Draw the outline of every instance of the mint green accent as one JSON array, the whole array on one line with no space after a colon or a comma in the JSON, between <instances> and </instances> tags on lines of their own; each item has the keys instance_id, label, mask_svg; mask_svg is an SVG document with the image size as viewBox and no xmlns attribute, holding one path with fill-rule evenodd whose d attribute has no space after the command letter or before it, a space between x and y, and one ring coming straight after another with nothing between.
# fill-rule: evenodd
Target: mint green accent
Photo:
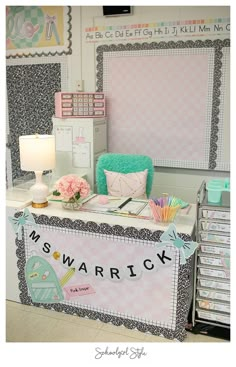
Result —
<instances>
[{"instance_id":1,"label":"mint green accent","mask_svg":"<svg viewBox=\"0 0 236 367\"><path fill-rule=\"evenodd\" d=\"M12 226L17 236L18 234L18 239L21 240L22 238L22 229L25 224L29 224L33 226L37 226L35 222L32 214L30 213L28 208L25 208L23 214L19 217L18 218L12 217L9 216L8 219Z\"/></svg>"},{"instance_id":2,"label":"mint green accent","mask_svg":"<svg viewBox=\"0 0 236 367\"><path fill-rule=\"evenodd\" d=\"M227 191L230 192L230 179L228 178L224 178L226 179L214 179L208 182L206 186L206 188L208 192L208 202L213 203L219 203L221 200L222 193L223 191Z\"/></svg>"},{"instance_id":3,"label":"mint green accent","mask_svg":"<svg viewBox=\"0 0 236 367\"><path fill-rule=\"evenodd\" d=\"M173 223L171 224L170 224L166 231L161 235L160 240L163 243L168 243L168 244L172 243L175 247L179 249L180 260L180 264L186 264L186 259L192 256L197 248L199 244L193 241L188 241L186 242L179 237L178 237L175 225Z\"/></svg>"},{"instance_id":4,"label":"mint green accent","mask_svg":"<svg viewBox=\"0 0 236 367\"><path fill-rule=\"evenodd\" d=\"M100 156L97 163L96 170L96 176L97 190L98 194L108 195L107 187L106 178L104 171L104 169L115 172L123 173L127 173L140 172L146 169L148 169L147 181L146 190L147 197L149 197L151 192L153 179L154 171L152 160L150 157L143 155L128 154L114 153L107 153Z\"/></svg>"},{"instance_id":5,"label":"mint green accent","mask_svg":"<svg viewBox=\"0 0 236 367\"><path fill-rule=\"evenodd\" d=\"M184 242L181 238L177 237L174 241L174 245L178 248L184 247L183 246Z\"/></svg>"},{"instance_id":6,"label":"mint green accent","mask_svg":"<svg viewBox=\"0 0 236 367\"><path fill-rule=\"evenodd\" d=\"M225 260L225 264L228 269L230 269L230 258L225 257L224 262Z\"/></svg>"},{"instance_id":7,"label":"mint green accent","mask_svg":"<svg viewBox=\"0 0 236 367\"><path fill-rule=\"evenodd\" d=\"M37 256L32 256L34 257L29 258L26 264L25 271L25 275L28 288L33 302L40 303L56 303L62 301L64 298L62 290L59 281L55 272L50 263L41 257Z\"/></svg>"},{"instance_id":8,"label":"mint green accent","mask_svg":"<svg viewBox=\"0 0 236 367\"><path fill-rule=\"evenodd\" d=\"M24 225L26 222L25 218L22 216L21 218L20 216L18 220L20 225Z\"/></svg>"}]
</instances>

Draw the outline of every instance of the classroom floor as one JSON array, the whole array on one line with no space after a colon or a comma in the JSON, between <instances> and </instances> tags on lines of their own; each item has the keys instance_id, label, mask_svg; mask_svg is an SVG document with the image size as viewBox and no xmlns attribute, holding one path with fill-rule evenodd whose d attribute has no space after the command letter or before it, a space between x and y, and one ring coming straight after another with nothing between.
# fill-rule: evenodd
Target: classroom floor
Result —
<instances>
[{"instance_id":1,"label":"classroom floor","mask_svg":"<svg viewBox=\"0 0 236 367\"><path fill-rule=\"evenodd\" d=\"M146 334L135 330L130 330L122 326L118 327L113 325L69 315L63 313L25 305L10 301L6 301L6 342L85 342L89 343L94 342L119 342L135 343L139 342L143 343L176 342L164 338ZM188 332L185 342L189 343L198 342L227 342L226 340L214 338L198 334L196 335Z\"/></svg>"}]
</instances>

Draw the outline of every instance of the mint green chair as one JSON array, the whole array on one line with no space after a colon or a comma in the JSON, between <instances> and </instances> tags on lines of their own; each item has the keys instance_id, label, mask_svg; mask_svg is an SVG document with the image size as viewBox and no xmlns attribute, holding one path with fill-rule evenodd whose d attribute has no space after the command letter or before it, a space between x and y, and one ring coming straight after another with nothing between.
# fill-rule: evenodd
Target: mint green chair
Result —
<instances>
[{"instance_id":1,"label":"mint green chair","mask_svg":"<svg viewBox=\"0 0 236 367\"><path fill-rule=\"evenodd\" d=\"M105 153L99 157L96 167L96 178L97 192L98 194L107 195L108 193L105 172L104 174L104 169L110 171L122 173L127 173L140 172L148 168L147 182L146 187L146 194L149 198L152 188L153 179L154 173L154 169L153 165L152 160L149 156L143 155L130 154L112 153Z\"/></svg>"}]
</instances>

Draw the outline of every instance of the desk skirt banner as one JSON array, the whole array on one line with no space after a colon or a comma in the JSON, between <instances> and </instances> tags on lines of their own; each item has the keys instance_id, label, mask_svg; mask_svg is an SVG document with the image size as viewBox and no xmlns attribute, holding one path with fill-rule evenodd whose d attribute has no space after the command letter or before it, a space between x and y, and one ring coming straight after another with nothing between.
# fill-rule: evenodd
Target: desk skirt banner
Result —
<instances>
[{"instance_id":1,"label":"desk skirt banner","mask_svg":"<svg viewBox=\"0 0 236 367\"><path fill-rule=\"evenodd\" d=\"M26 221L22 227L22 236L18 236L16 240L19 271L18 275L19 279L20 298L22 303L64 312L71 314L111 323L115 325L123 325L128 328L163 336L167 338L182 341L186 335L185 329L189 308L191 257L181 266L179 249L168 242L161 243L162 231L139 230L133 227L111 226L107 224L98 224L94 222L84 222L80 220L61 219L57 217L37 216L33 214L35 223ZM190 236L183 234L178 234L183 241L191 241ZM20 214L16 212L15 217Z\"/></svg>"}]
</instances>

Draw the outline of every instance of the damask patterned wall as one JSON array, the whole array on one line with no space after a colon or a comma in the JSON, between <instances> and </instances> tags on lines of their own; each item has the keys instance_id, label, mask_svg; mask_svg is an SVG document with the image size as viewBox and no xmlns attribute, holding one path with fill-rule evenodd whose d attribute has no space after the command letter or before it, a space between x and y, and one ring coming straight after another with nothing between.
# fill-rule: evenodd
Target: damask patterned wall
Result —
<instances>
[{"instance_id":1,"label":"damask patterned wall","mask_svg":"<svg viewBox=\"0 0 236 367\"><path fill-rule=\"evenodd\" d=\"M52 130L52 117L54 113L54 93L61 90L61 67L60 63L39 64L21 65L7 66L7 95L8 101L9 127L11 142L12 180L28 173L20 170L19 151L19 135L29 135L37 133L42 134L51 134Z\"/></svg>"},{"instance_id":2,"label":"damask patterned wall","mask_svg":"<svg viewBox=\"0 0 236 367\"><path fill-rule=\"evenodd\" d=\"M8 172L10 183L15 179L29 174L20 170L19 143L18 139L20 135L28 135L37 133L42 134L52 134L52 117L54 113L54 96L55 92L68 89L68 68L67 55L72 55L72 25L71 6L6 6L6 45L7 71L6 75L7 83L7 116L9 135L8 148L10 148L11 160L7 158L7 167L11 167Z\"/></svg>"}]
</instances>

